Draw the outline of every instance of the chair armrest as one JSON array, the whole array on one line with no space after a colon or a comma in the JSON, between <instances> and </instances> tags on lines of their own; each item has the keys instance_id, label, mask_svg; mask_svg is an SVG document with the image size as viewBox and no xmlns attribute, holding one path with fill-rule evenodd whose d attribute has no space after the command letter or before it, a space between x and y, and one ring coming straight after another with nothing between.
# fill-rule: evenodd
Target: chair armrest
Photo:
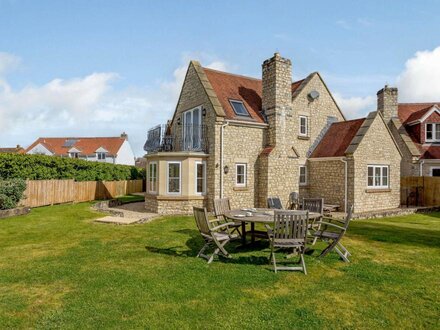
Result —
<instances>
[{"instance_id":1,"label":"chair armrest","mask_svg":"<svg viewBox=\"0 0 440 330\"><path fill-rule=\"evenodd\" d=\"M227 222L229 223L224 223L215 227L211 228L210 231L217 231L222 228L227 228L228 230L230 225L231 226L235 224L232 222Z\"/></svg>"},{"instance_id":2,"label":"chair armrest","mask_svg":"<svg viewBox=\"0 0 440 330\"><path fill-rule=\"evenodd\" d=\"M345 228L342 227L335 224L328 222L320 221L316 223L318 224L328 226L330 226L334 228L341 229L339 230L344 230L345 232Z\"/></svg>"},{"instance_id":3,"label":"chair armrest","mask_svg":"<svg viewBox=\"0 0 440 330\"><path fill-rule=\"evenodd\" d=\"M272 236L273 236L273 231L271 227L267 224L264 225L267 231L269 237Z\"/></svg>"}]
</instances>

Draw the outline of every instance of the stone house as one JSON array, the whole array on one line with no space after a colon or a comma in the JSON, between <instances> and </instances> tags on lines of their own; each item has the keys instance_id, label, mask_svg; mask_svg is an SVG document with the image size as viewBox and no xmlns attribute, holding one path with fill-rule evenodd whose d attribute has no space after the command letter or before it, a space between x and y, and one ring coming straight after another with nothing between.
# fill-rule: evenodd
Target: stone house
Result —
<instances>
[{"instance_id":1,"label":"stone house","mask_svg":"<svg viewBox=\"0 0 440 330\"><path fill-rule=\"evenodd\" d=\"M385 119L390 129L402 152L401 172L402 176L440 176L440 102L422 103L398 103L398 89L386 86L378 92L378 111L382 112Z\"/></svg>"},{"instance_id":2,"label":"stone house","mask_svg":"<svg viewBox=\"0 0 440 330\"><path fill-rule=\"evenodd\" d=\"M304 79L292 83L291 61L276 54L262 64L262 80L223 72L202 67L196 60L190 62L173 117L167 125L157 126L149 131L145 149L147 153L147 182L146 209L164 214L192 212L192 206L205 206L211 210L214 197L229 197L233 208L244 207L266 207L267 196L279 196L285 205L290 193L297 190L302 197L323 197L327 203L339 204L343 211L347 203L354 204L356 212L399 207L401 156L396 144L381 115L374 112L365 119L347 122L320 74L316 72L310 74ZM333 151L327 155L328 144ZM342 128L347 134L340 136Z\"/></svg>"}]
</instances>

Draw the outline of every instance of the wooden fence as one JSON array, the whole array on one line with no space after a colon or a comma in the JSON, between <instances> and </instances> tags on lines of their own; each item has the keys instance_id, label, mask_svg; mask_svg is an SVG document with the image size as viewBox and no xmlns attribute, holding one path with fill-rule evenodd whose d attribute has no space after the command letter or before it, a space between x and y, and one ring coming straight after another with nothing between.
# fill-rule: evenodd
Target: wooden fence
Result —
<instances>
[{"instance_id":1,"label":"wooden fence","mask_svg":"<svg viewBox=\"0 0 440 330\"><path fill-rule=\"evenodd\" d=\"M401 177L401 204L409 206L440 206L440 177L424 177Z\"/></svg>"},{"instance_id":2,"label":"wooden fence","mask_svg":"<svg viewBox=\"0 0 440 330\"><path fill-rule=\"evenodd\" d=\"M76 182L73 180L28 180L25 194L26 198L21 203L23 206L34 207L71 202L82 202L96 200L109 199L128 194L144 191L143 186L143 180L111 181L92 181Z\"/></svg>"}]
</instances>

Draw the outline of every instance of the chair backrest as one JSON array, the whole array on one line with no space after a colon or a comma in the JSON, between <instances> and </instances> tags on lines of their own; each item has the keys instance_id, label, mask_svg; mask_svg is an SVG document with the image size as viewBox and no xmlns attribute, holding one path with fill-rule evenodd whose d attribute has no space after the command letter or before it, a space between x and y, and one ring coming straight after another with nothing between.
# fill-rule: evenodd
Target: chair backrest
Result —
<instances>
[{"instance_id":1,"label":"chair backrest","mask_svg":"<svg viewBox=\"0 0 440 330\"><path fill-rule=\"evenodd\" d=\"M305 244L307 236L308 224L308 211L275 211L274 218L273 233L273 237L275 241L287 240Z\"/></svg>"},{"instance_id":2,"label":"chair backrest","mask_svg":"<svg viewBox=\"0 0 440 330\"><path fill-rule=\"evenodd\" d=\"M267 198L268 207L271 209L283 209L283 207L281 201L279 197L271 197Z\"/></svg>"},{"instance_id":3,"label":"chair backrest","mask_svg":"<svg viewBox=\"0 0 440 330\"><path fill-rule=\"evenodd\" d=\"M194 217L198 228L200 232L203 236L211 236L210 229L210 224L206 208L203 208L193 207Z\"/></svg>"},{"instance_id":4,"label":"chair backrest","mask_svg":"<svg viewBox=\"0 0 440 330\"><path fill-rule=\"evenodd\" d=\"M348 206L348 210L345 218L340 222L343 222L343 226L345 230L347 230L350 222L352 218L353 210L354 206L353 205L349 207Z\"/></svg>"},{"instance_id":5,"label":"chair backrest","mask_svg":"<svg viewBox=\"0 0 440 330\"><path fill-rule=\"evenodd\" d=\"M324 209L324 199L322 198L303 198L303 202L302 209L311 212L320 213L322 216Z\"/></svg>"},{"instance_id":6,"label":"chair backrest","mask_svg":"<svg viewBox=\"0 0 440 330\"><path fill-rule=\"evenodd\" d=\"M213 203L214 205L214 215L218 218L223 218L225 212L231 210L230 206L230 202L229 198L221 198L217 199L214 199Z\"/></svg>"}]
</instances>

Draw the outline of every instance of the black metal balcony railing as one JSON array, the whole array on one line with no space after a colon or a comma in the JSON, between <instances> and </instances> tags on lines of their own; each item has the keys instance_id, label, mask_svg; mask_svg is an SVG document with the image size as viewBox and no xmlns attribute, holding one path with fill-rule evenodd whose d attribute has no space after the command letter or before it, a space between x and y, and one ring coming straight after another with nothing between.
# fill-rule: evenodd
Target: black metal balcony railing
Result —
<instances>
[{"instance_id":1,"label":"black metal balcony railing","mask_svg":"<svg viewBox=\"0 0 440 330\"><path fill-rule=\"evenodd\" d=\"M166 125L159 125L149 130L147 140L144 146L144 150L150 153L152 152L165 151L197 151L208 152L208 142L205 125L190 125L176 125L173 130L167 128Z\"/></svg>"}]
</instances>

